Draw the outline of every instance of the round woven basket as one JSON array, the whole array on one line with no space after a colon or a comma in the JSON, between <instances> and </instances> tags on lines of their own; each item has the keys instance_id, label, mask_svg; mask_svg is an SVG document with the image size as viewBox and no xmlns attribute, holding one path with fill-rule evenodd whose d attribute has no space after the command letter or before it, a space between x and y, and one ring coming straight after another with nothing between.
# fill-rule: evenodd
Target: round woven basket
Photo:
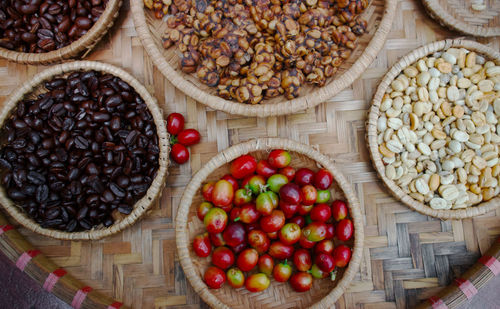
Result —
<instances>
[{"instance_id":1,"label":"round woven basket","mask_svg":"<svg viewBox=\"0 0 500 309\"><path fill-rule=\"evenodd\" d=\"M500 237L495 241L490 248L481 258L456 280L436 295L431 297L417 307L418 309L429 308L440 308L436 306L442 302L448 309L459 308L464 308L463 304L467 303L472 304L474 301L475 293L473 289L480 290L487 285L489 281L495 278L498 274L498 263L500 260ZM463 284L463 280L467 280L474 289L466 287L468 283ZM464 291L468 292L467 296Z\"/></svg>"},{"instance_id":2,"label":"round woven basket","mask_svg":"<svg viewBox=\"0 0 500 309\"><path fill-rule=\"evenodd\" d=\"M453 39L434 42L419 48L408 54L394 64L381 81L374 96L368 116L367 125L367 133L366 137L368 144L372 161L378 175L394 197L420 213L431 216L443 219L463 219L483 214L500 206L500 197L497 197L487 202L481 203L479 205L462 209L438 210L433 209L429 206L415 200L406 193L392 180L385 176L385 166L380 155L377 140L377 122L380 112L380 105L387 88L390 87L392 81L406 68L421 58L440 50L445 50L452 47L462 47L476 52L495 62L500 63L500 53L486 46L476 42L460 39Z\"/></svg>"},{"instance_id":3,"label":"round woven basket","mask_svg":"<svg viewBox=\"0 0 500 309\"><path fill-rule=\"evenodd\" d=\"M119 13L119 10L122 4L122 0L109 0L104 11L98 20L85 35L65 47L45 53L26 53L9 50L4 48L0 48L0 57L16 62L26 64L49 64L78 56L82 53L84 58L95 46L104 35L112 26Z\"/></svg>"},{"instance_id":4,"label":"round woven basket","mask_svg":"<svg viewBox=\"0 0 500 309\"><path fill-rule=\"evenodd\" d=\"M38 94L44 91L43 82L58 76L65 75L75 71L86 71L95 70L111 74L120 78L134 88L145 102L154 119L158 138L158 145L160 149L158 173L143 198L137 201L132 212L128 215L122 217L109 227L99 226L87 231L75 232L67 232L42 227L27 215L23 210L7 197L5 189L0 186L0 203L7 212L18 222L25 227L39 234L59 239L84 240L99 239L116 233L131 225L143 215L160 195L167 175L167 169L169 164L168 155L170 150L169 143L169 136L166 130L161 110L157 104L156 99L151 96L144 86L131 75L123 70L112 65L99 62L87 61L77 61L56 65L38 74L19 88L5 103L0 115L0 128L15 110L17 106L17 102L27 97Z\"/></svg>"},{"instance_id":5,"label":"round woven basket","mask_svg":"<svg viewBox=\"0 0 500 309\"><path fill-rule=\"evenodd\" d=\"M474 0L422 0L423 5L431 17L447 28L469 35L475 36L486 37L500 36L500 2L497 0L483 0L486 7L483 11L474 11L471 6Z\"/></svg>"},{"instance_id":6,"label":"round woven basket","mask_svg":"<svg viewBox=\"0 0 500 309\"><path fill-rule=\"evenodd\" d=\"M363 230L363 220L360 209L359 203L349 183L335 166L331 159L308 146L287 139L275 138L260 138L233 146L221 152L204 165L193 177L187 186L182 197L177 211L176 226L176 240L179 260L186 276L195 290L207 304L215 308L276 308L277 304L284 308L332 308L335 302L345 291L354 277L361 261L364 235ZM268 289L259 293L251 293L243 288L233 289L227 284L217 290L209 289L202 279L203 274L210 262L210 258L200 258L193 253L191 245L193 240L196 235L206 231L202 222L197 218L196 213L197 206L202 202L200 188L204 182L218 179L229 172L229 166L231 161L244 154L250 153L257 159L267 158L268 152L273 149L285 149L291 152L292 158L291 166L298 167L307 167L317 171L319 165L329 170L335 179L332 191L332 199L343 199L348 201L350 214L354 224L354 240L350 240L353 251L352 258L347 268L339 270L335 283L327 279L314 281L312 289L304 293L295 293L288 283L279 283L273 280Z\"/></svg>"},{"instance_id":7,"label":"round woven basket","mask_svg":"<svg viewBox=\"0 0 500 309\"><path fill-rule=\"evenodd\" d=\"M226 100L218 96L215 88L211 88L200 82L195 75L183 73L180 69L180 60L175 46L165 50L162 45L162 35L168 27L164 21L155 19L151 11L144 8L143 0L131 0L131 8L137 33L141 40L145 49L156 66L171 83L193 99L214 109L223 111L232 114L265 117L273 115L285 115L316 106L335 95L347 87L362 74L375 58L384 44L391 27L396 12L397 0L373 1L362 16L368 23L367 32L357 40L358 45L352 55L339 68L338 73L328 80L324 87L316 87L309 85L303 85L300 91L302 95L292 100L286 100L282 95L270 100L264 100L259 104L252 105Z\"/></svg>"}]
</instances>

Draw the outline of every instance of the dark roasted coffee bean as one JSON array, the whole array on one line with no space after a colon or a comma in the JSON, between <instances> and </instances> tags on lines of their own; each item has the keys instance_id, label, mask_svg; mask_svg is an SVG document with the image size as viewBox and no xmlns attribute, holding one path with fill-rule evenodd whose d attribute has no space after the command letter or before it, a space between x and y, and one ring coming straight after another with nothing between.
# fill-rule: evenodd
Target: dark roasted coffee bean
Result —
<instances>
[{"instance_id":1,"label":"dark roasted coffee bean","mask_svg":"<svg viewBox=\"0 0 500 309\"><path fill-rule=\"evenodd\" d=\"M121 198L125 197L126 193L124 189L121 188L121 187L114 183L111 183L110 185L110 189L113 194L120 198Z\"/></svg>"},{"instance_id":2,"label":"dark roasted coffee bean","mask_svg":"<svg viewBox=\"0 0 500 309\"><path fill-rule=\"evenodd\" d=\"M46 220L41 223L41 226L45 228L49 227L53 227L59 225L63 223L63 220L58 218L59 219Z\"/></svg>"},{"instance_id":3,"label":"dark roasted coffee bean","mask_svg":"<svg viewBox=\"0 0 500 309\"><path fill-rule=\"evenodd\" d=\"M38 203L42 203L46 201L48 197L49 193L49 189L47 185L44 184L44 185L39 186L36 191L36 200Z\"/></svg>"},{"instance_id":4,"label":"dark roasted coffee bean","mask_svg":"<svg viewBox=\"0 0 500 309\"><path fill-rule=\"evenodd\" d=\"M127 215L131 213L132 211L132 207L128 205L124 204L120 204L118 208L118 210L120 213L127 214Z\"/></svg>"},{"instance_id":5,"label":"dark roasted coffee bean","mask_svg":"<svg viewBox=\"0 0 500 309\"><path fill-rule=\"evenodd\" d=\"M68 232L72 232L75 231L78 225L78 222L74 219L70 221L69 222L66 227L66 231Z\"/></svg>"},{"instance_id":6,"label":"dark roasted coffee bean","mask_svg":"<svg viewBox=\"0 0 500 309\"><path fill-rule=\"evenodd\" d=\"M75 145L77 149L87 149L89 145L89 141L85 138L81 136L76 136L74 142L75 140Z\"/></svg>"},{"instance_id":7,"label":"dark roasted coffee bean","mask_svg":"<svg viewBox=\"0 0 500 309\"><path fill-rule=\"evenodd\" d=\"M88 207L87 206L83 206L85 207L80 208L77 213L76 215L76 219L80 221L81 220L87 216L88 211Z\"/></svg>"},{"instance_id":8,"label":"dark roasted coffee bean","mask_svg":"<svg viewBox=\"0 0 500 309\"><path fill-rule=\"evenodd\" d=\"M0 158L0 167L2 167L2 168L11 170L12 169L12 165L9 162L9 161L2 158Z\"/></svg>"},{"instance_id":9,"label":"dark roasted coffee bean","mask_svg":"<svg viewBox=\"0 0 500 309\"><path fill-rule=\"evenodd\" d=\"M49 208L45 213L45 217L48 219L53 219L57 218L60 214L60 208L58 207L51 207L53 208Z\"/></svg>"},{"instance_id":10,"label":"dark roasted coffee bean","mask_svg":"<svg viewBox=\"0 0 500 309\"><path fill-rule=\"evenodd\" d=\"M144 195L157 172L159 151L155 125L145 104L132 87L112 75L89 71L71 73L65 78L57 78L44 83L48 92L38 95L36 99L26 99L18 104L18 109L4 125L6 143L0 151L0 169L6 170L1 179L8 196L17 202L27 214L42 226L69 231L77 231L99 225L113 225L113 210L126 214L132 212L134 203ZM34 32L49 37L51 29L41 27ZM53 3L44 6L45 14L49 14L48 9ZM52 17L44 16L50 22ZM63 20L58 14L57 20Z\"/></svg>"},{"instance_id":11,"label":"dark roasted coffee bean","mask_svg":"<svg viewBox=\"0 0 500 309\"><path fill-rule=\"evenodd\" d=\"M37 172L33 171L29 171L27 175L27 179L33 184L38 185L44 184L46 181L45 177L41 174Z\"/></svg>"},{"instance_id":12,"label":"dark roasted coffee bean","mask_svg":"<svg viewBox=\"0 0 500 309\"><path fill-rule=\"evenodd\" d=\"M92 226L88 220L84 219L80 220L78 222L81 227L86 230L90 230L92 227Z\"/></svg>"}]
</instances>

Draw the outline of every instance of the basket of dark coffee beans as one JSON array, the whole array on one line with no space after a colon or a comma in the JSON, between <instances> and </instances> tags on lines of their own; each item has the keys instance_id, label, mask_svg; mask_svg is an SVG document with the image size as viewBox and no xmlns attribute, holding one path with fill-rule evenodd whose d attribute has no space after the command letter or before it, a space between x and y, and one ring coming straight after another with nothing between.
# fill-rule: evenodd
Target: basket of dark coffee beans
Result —
<instances>
[{"instance_id":1,"label":"basket of dark coffee beans","mask_svg":"<svg viewBox=\"0 0 500 309\"><path fill-rule=\"evenodd\" d=\"M44 64L56 62L88 53L97 43L113 24L118 14L123 0L0 0L0 57L21 63L38 64Z\"/></svg>"},{"instance_id":2,"label":"basket of dark coffee beans","mask_svg":"<svg viewBox=\"0 0 500 309\"><path fill-rule=\"evenodd\" d=\"M137 80L125 71L108 64L86 61L80 61L61 64L44 71L25 84L6 101L0 116L1 136L0 157L0 202L5 210L21 224L37 233L61 239L98 239L115 233L131 225L150 208L160 195L167 175L169 140L161 111L155 100Z\"/></svg>"}]
</instances>

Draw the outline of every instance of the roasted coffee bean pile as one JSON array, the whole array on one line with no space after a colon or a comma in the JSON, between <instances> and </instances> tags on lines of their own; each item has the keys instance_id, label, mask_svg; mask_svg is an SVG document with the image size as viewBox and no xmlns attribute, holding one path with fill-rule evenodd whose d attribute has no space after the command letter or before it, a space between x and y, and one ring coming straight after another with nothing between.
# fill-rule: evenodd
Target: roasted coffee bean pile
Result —
<instances>
[{"instance_id":1,"label":"roasted coffee bean pile","mask_svg":"<svg viewBox=\"0 0 500 309\"><path fill-rule=\"evenodd\" d=\"M300 87L306 83L318 86L324 86L329 78L333 76L344 61L349 58L356 45L356 39L366 31L367 23L360 16L368 6L369 0L339 0L329 1L307 0L285 0L144 0L145 6L153 11L156 18L166 18L167 28L163 37L165 48L176 47L181 53L180 65L183 72L196 74L200 81L211 87L216 87L219 96L244 103L257 104L263 100L283 95L288 99L298 98Z\"/></svg>"},{"instance_id":2,"label":"roasted coffee bean pile","mask_svg":"<svg viewBox=\"0 0 500 309\"><path fill-rule=\"evenodd\" d=\"M43 227L69 231L87 230L98 225L111 226L114 221L115 210L128 215L133 209L134 203L145 194L157 172L159 153L158 139L153 118L145 103L132 87L117 77L93 71L72 73L66 78L57 78L45 83L46 91L34 100L26 99L18 103L17 110L4 125L3 136L7 139L0 152L0 164L3 169L2 182L9 197Z\"/></svg>"},{"instance_id":3,"label":"roasted coffee bean pile","mask_svg":"<svg viewBox=\"0 0 500 309\"><path fill-rule=\"evenodd\" d=\"M40 53L52 51L68 45L83 36L97 21L105 9L108 0L70 0L66 1L58 0L0 0L0 47L21 52Z\"/></svg>"}]
</instances>

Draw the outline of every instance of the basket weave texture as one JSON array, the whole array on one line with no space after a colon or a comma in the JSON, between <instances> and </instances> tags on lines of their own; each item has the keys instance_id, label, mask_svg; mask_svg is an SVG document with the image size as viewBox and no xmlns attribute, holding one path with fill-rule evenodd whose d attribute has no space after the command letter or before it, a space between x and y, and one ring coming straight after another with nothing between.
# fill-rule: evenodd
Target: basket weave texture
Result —
<instances>
[{"instance_id":1,"label":"basket weave texture","mask_svg":"<svg viewBox=\"0 0 500 309\"><path fill-rule=\"evenodd\" d=\"M486 5L486 9L482 11L475 11L470 7L475 0L422 0L425 8L431 17L438 21L442 25L456 31L469 35L483 37L489 37L500 36L500 2L496 0L484 0L484 4Z\"/></svg>"},{"instance_id":2,"label":"basket weave texture","mask_svg":"<svg viewBox=\"0 0 500 309\"><path fill-rule=\"evenodd\" d=\"M109 73L120 78L134 88L145 102L153 117L156 127L160 151L158 172L143 198L137 201L132 212L128 215L118 220L111 226L106 228L102 226L94 228L88 231L75 232L71 233L42 227L25 213L20 207L15 205L7 196L4 188L0 187L0 202L5 210L17 221L25 227L39 234L60 239L81 240L99 239L116 233L130 226L146 212L160 195L166 179L169 162L168 155L170 150L169 143L169 136L166 130L161 110L158 106L155 98L151 96L144 86L131 75L123 70L111 65L99 62L86 61L69 62L54 66L38 74L24 84L5 102L4 107L0 114L0 128L16 108L18 102L27 96L43 92L43 82L58 76L64 75L76 71L87 71L94 70Z\"/></svg>"},{"instance_id":3,"label":"basket weave texture","mask_svg":"<svg viewBox=\"0 0 500 309\"><path fill-rule=\"evenodd\" d=\"M89 53L112 26L119 13L120 8L122 4L122 0L109 0L104 11L98 20L87 33L77 40L62 48L45 53L26 53L9 50L4 48L0 48L0 57L16 62L26 64L49 64L80 56L84 57Z\"/></svg>"},{"instance_id":4,"label":"basket weave texture","mask_svg":"<svg viewBox=\"0 0 500 309\"><path fill-rule=\"evenodd\" d=\"M374 96L368 116L366 137L368 144L371 158L378 175L394 197L420 213L431 216L443 219L464 219L484 214L500 206L500 197L497 197L487 202L483 202L476 206L460 209L438 210L433 209L429 206L415 200L406 193L392 180L385 176L385 166L379 151L377 139L377 122L380 112L380 105L387 88L390 87L392 81L406 68L421 58L440 50L445 50L452 47L462 47L476 52L497 63L500 63L500 53L486 46L476 42L460 39L445 40L434 42L419 48L408 54L392 66L380 83Z\"/></svg>"},{"instance_id":5,"label":"basket weave texture","mask_svg":"<svg viewBox=\"0 0 500 309\"><path fill-rule=\"evenodd\" d=\"M179 66L180 61L175 46L165 50L162 45L162 36L167 28L166 22L154 18L151 12L144 8L143 0L131 0L131 8L137 33L150 57L156 66L171 83L183 92L197 101L217 110L225 111L230 114L264 117L275 115L285 115L316 106L340 92L354 82L373 61L383 46L390 30L395 14L397 0L373 1L362 15L368 22L368 32L358 39L358 46L349 59L340 67L338 72L323 87L303 86L300 91L302 95L290 101L285 100L283 96L279 96L271 100L265 100L258 104L252 105L226 100L217 96L215 88L211 88L202 83L193 75L183 73Z\"/></svg>"},{"instance_id":6,"label":"basket weave texture","mask_svg":"<svg viewBox=\"0 0 500 309\"><path fill-rule=\"evenodd\" d=\"M185 190L179 205L176 221L176 240L179 259L186 276L197 293L211 306L215 308L281 308L285 307L306 308L331 308L335 302L345 291L358 270L361 259L364 235L363 228L363 219L361 215L359 203L350 185L328 157L320 153L309 146L285 139L277 138L260 138L233 146L221 152L214 157L195 174ZM204 224L196 217L196 208L202 201L200 190L201 184L209 180L217 180L229 171L229 163L241 155L249 153L259 159L266 158L268 153L271 149L285 149L291 152L292 158L291 166L298 167L306 167L317 170L320 165L329 170L334 176L335 181L331 199L343 199L348 201L350 214L354 224L354 239L350 244L353 249L352 259L346 269L339 269L336 282L332 282L327 279L314 281L312 289L304 293L295 293L288 283L279 283L273 280L269 288L260 293L250 293L243 288L236 290L226 285L218 290L209 289L201 279L205 270L209 265L210 258L200 258L193 254L191 247L192 241L196 235L205 231Z\"/></svg>"}]
</instances>

